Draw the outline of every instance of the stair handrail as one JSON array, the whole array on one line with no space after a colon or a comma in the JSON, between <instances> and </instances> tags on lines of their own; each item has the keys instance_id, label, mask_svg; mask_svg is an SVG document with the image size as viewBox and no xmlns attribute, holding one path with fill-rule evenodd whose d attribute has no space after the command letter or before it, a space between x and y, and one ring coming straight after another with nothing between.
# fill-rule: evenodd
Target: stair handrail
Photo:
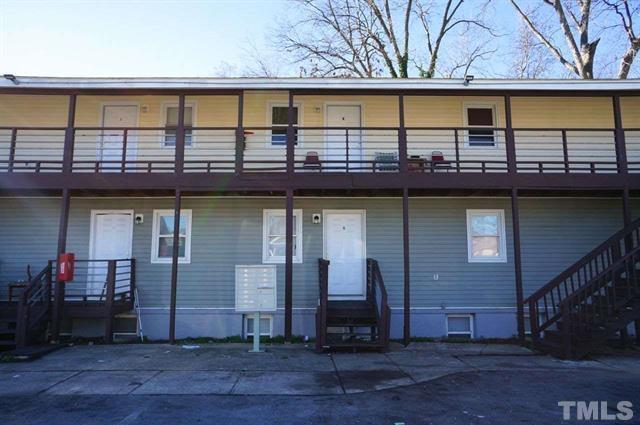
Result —
<instances>
[{"instance_id":1,"label":"stair handrail","mask_svg":"<svg viewBox=\"0 0 640 425\"><path fill-rule=\"evenodd\" d=\"M640 296L640 289L636 273L636 266L640 259L640 245L620 258L588 283L560 302L560 306L562 325L563 349L565 357L571 357L571 341L576 331L587 330L591 328L608 317L610 313L614 313L618 307L618 289L616 285L624 274L626 292L623 296L621 304L626 304L635 297ZM598 322L594 309L596 309L600 317ZM591 310L583 307L590 304ZM591 297L591 304L587 303Z\"/></svg>"},{"instance_id":2,"label":"stair handrail","mask_svg":"<svg viewBox=\"0 0 640 425\"><path fill-rule=\"evenodd\" d=\"M52 263L50 260L45 267L34 277L30 279L28 284L23 291L18 302L15 340L17 349L29 345L29 335L32 330L42 324L42 322L49 319L51 307L52 277Z\"/></svg>"},{"instance_id":3,"label":"stair handrail","mask_svg":"<svg viewBox=\"0 0 640 425\"><path fill-rule=\"evenodd\" d=\"M615 264L620 258L629 253L640 245L640 219L637 219L610 237L570 266L524 300L524 304L528 304L532 339L536 342L540 337L541 332L560 319L561 315L560 308L562 301L597 277L602 271ZM544 314L544 319L541 324L540 314Z\"/></svg>"},{"instance_id":4,"label":"stair handrail","mask_svg":"<svg viewBox=\"0 0 640 425\"><path fill-rule=\"evenodd\" d=\"M389 342L390 322L390 309L388 305L388 295L378 261L369 257L367 260L367 299L374 303L379 322L379 339L382 344L386 346Z\"/></svg>"},{"instance_id":5,"label":"stair handrail","mask_svg":"<svg viewBox=\"0 0 640 425\"><path fill-rule=\"evenodd\" d=\"M328 277L330 261L322 258L318 259L319 281L319 304L316 313L316 350L320 351L326 345L327 333L327 321L328 299Z\"/></svg>"}]
</instances>

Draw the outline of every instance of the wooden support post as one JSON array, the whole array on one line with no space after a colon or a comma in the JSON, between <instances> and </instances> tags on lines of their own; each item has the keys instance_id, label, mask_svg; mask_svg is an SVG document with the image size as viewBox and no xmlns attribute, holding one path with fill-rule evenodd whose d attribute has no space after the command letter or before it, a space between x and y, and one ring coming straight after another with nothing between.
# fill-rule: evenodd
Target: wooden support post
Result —
<instances>
[{"instance_id":1,"label":"wooden support post","mask_svg":"<svg viewBox=\"0 0 640 425\"><path fill-rule=\"evenodd\" d=\"M622 118L620 102L620 96L612 96L615 133L615 145L618 173L624 174L628 174L628 168L625 135L622 123Z\"/></svg>"},{"instance_id":2,"label":"wooden support post","mask_svg":"<svg viewBox=\"0 0 640 425\"><path fill-rule=\"evenodd\" d=\"M511 97L507 94L504 98L504 103L506 124L505 137L505 146L508 168L508 173L513 176L517 173L517 159L515 141L515 136L512 125Z\"/></svg>"},{"instance_id":3,"label":"wooden support post","mask_svg":"<svg viewBox=\"0 0 640 425\"><path fill-rule=\"evenodd\" d=\"M185 95L181 93L178 97L178 120L176 130L175 155L175 170L176 174L182 174L184 169L185 145L185 130L184 126L185 120L184 118L185 114Z\"/></svg>"},{"instance_id":4,"label":"wooden support post","mask_svg":"<svg viewBox=\"0 0 640 425\"><path fill-rule=\"evenodd\" d=\"M113 341L114 308L116 272L116 260L109 260L108 263L106 281L105 315L105 330L104 339L106 344L111 344Z\"/></svg>"},{"instance_id":5,"label":"wooden support post","mask_svg":"<svg viewBox=\"0 0 640 425\"><path fill-rule=\"evenodd\" d=\"M63 151L63 159L62 170L65 174L69 174L72 172L74 151L75 133L75 116L77 99L75 94L71 94L69 97L67 124L65 131L65 135Z\"/></svg>"},{"instance_id":6,"label":"wooden support post","mask_svg":"<svg viewBox=\"0 0 640 425\"><path fill-rule=\"evenodd\" d=\"M410 233L409 224L409 192L408 188L404 188L403 191L402 205L403 225L403 254L404 258L403 267L404 280L403 301L403 341L405 346L409 344L411 335L410 326L410 310L411 306L410 297L410 242L409 237Z\"/></svg>"},{"instance_id":7,"label":"wooden support post","mask_svg":"<svg viewBox=\"0 0 640 425\"><path fill-rule=\"evenodd\" d=\"M628 188L624 188L622 195L623 219L624 228L630 225L632 220L631 205L630 192ZM626 346L628 342L628 332L626 327L620 330L621 345ZM637 344L640 345L640 320L636 320L634 323L635 335ZM625 252L629 252L633 246L633 242L632 237L627 237L625 240Z\"/></svg>"},{"instance_id":8,"label":"wooden support post","mask_svg":"<svg viewBox=\"0 0 640 425\"><path fill-rule=\"evenodd\" d=\"M406 173L408 170L408 156L407 135L405 126L404 95L398 95L399 118L398 141L399 169L400 173Z\"/></svg>"},{"instance_id":9,"label":"wooden support post","mask_svg":"<svg viewBox=\"0 0 640 425\"><path fill-rule=\"evenodd\" d=\"M293 176L295 165L295 148L296 138L294 128L294 95L292 91L289 91L288 102L288 123L287 127L286 150L286 166L287 174L291 177Z\"/></svg>"},{"instance_id":10,"label":"wooden support post","mask_svg":"<svg viewBox=\"0 0 640 425\"><path fill-rule=\"evenodd\" d=\"M518 193L517 189L513 188L511 194L512 219L513 237L514 260L517 310L517 321L518 337L521 343L524 343L525 337L523 283L522 274L521 251L520 232L519 209Z\"/></svg>"},{"instance_id":11,"label":"wooden support post","mask_svg":"<svg viewBox=\"0 0 640 425\"><path fill-rule=\"evenodd\" d=\"M51 335L52 341L56 342L59 340L61 321L62 321L65 292L65 282L58 281L56 276L56 282L54 292L54 302L52 312ZM70 204L70 189L63 189L60 210L57 255L66 251L66 246ZM56 263L58 268L59 263Z\"/></svg>"},{"instance_id":12,"label":"wooden support post","mask_svg":"<svg viewBox=\"0 0 640 425\"><path fill-rule=\"evenodd\" d=\"M245 138L243 124L244 93L242 90L238 95L237 125L236 134L235 159L235 174L238 175L242 174L243 168L244 155L245 145Z\"/></svg>"},{"instance_id":13,"label":"wooden support post","mask_svg":"<svg viewBox=\"0 0 640 425\"><path fill-rule=\"evenodd\" d=\"M181 198L182 194L180 189L176 189L175 193L174 210L174 219L172 257L171 282L170 307L169 328L169 340L171 344L175 343L176 304L177 298L178 261L179 257L179 253L181 205Z\"/></svg>"},{"instance_id":14,"label":"wooden support post","mask_svg":"<svg viewBox=\"0 0 640 425\"><path fill-rule=\"evenodd\" d=\"M286 342L291 342L292 332L292 298L293 276L293 193L293 189L287 189L286 194L286 204L285 231L286 235L285 258L285 326L284 332Z\"/></svg>"}]
</instances>

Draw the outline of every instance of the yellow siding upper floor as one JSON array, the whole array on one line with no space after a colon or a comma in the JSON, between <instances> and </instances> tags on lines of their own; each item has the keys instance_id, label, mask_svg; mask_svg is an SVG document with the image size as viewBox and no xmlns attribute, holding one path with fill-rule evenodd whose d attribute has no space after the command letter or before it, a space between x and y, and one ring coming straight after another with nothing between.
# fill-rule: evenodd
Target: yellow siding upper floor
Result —
<instances>
[{"instance_id":1,"label":"yellow siding upper floor","mask_svg":"<svg viewBox=\"0 0 640 425\"><path fill-rule=\"evenodd\" d=\"M583 97L569 98L531 97L512 97L512 118L514 128L610 128L614 126L611 98L606 97L595 98ZM505 127L504 103L502 97L454 96L406 96L405 101L405 122L408 127L465 127L465 106L494 106L497 127ZM327 121L326 113L328 105L359 105L361 112L361 125L365 127L395 127L399 125L397 96L334 96L314 95L310 96L296 96L295 102L300 108L300 125L308 127L325 126ZM77 100L76 115L76 126L85 127L101 126L104 105L135 105L138 109L138 127L157 127L165 125L166 107L177 105L177 96L88 96L80 95ZM68 97L43 95L6 95L0 95L0 126L65 126L67 121ZM238 115L238 101L236 96L187 96L186 103L194 108L194 126L205 127L236 127ZM245 127L265 127L271 125L271 106L287 106L288 97L286 92L262 92L245 92L243 121ZM623 97L621 103L624 126L628 128L640 128L640 97Z\"/></svg>"}]
</instances>

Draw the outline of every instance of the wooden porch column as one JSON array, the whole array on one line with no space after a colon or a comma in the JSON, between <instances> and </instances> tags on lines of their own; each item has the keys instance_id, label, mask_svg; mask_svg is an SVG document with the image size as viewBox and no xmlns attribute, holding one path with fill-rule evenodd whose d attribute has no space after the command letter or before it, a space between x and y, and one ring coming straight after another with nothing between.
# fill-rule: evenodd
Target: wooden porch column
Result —
<instances>
[{"instance_id":1,"label":"wooden porch column","mask_svg":"<svg viewBox=\"0 0 640 425\"><path fill-rule=\"evenodd\" d=\"M521 255L520 230L519 211L518 189L514 188L513 187L511 194L512 219L513 237L514 261L516 290L517 312L517 321L518 337L521 343L524 343L525 337L524 306L522 270Z\"/></svg>"},{"instance_id":2,"label":"wooden porch column","mask_svg":"<svg viewBox=\"0 0 640 425\"><path fill-rule=\"evenodd\" d=\"M615 95L612 99L613 105L613 111L615 131L615 144L617 164L619 173L624 174L628 174L628 168L625 135L622 124L622 119L620 101L620 96Z\"/></svg>"},{"instance_id":3,"label":"wooden porch column","mask_svg":"<svg viewBox=\"0 0 640 425\"><path fill-rule=\"evenodd\" d=\"M292 91L289 91L288 100L288 124L287 128L286 151L286 167L287 173L290 178L293 177L295 162L295 140L294 123L293 125L294 117L294 95Z\"/></svg>"},{"instance_id":4,"label":"wooden porch column","mask_svg":"<svg viewBox=\"0 0 640 425\"><path fill-rule=\"evenodd\" d=\"M61 321L63 316L63 307L65 295L65 282L56 280L54 291L54 302L52 308L51 336L53 343L59 340ZM58 239L57 250L57 255L66 251L67 234L69 217L70 201L70 189L63 189L60 210ZM57 277L57 270L54 271Z\"/></svg>"},{"instance_id":5,"label":"wooden porch column","mask_svg":"<svg viewBox=\"0 0 640 425\"><path fill-rule=\"evenodd\" d=\"M509 95L505 95L504 98L505 118L506 122L505 137L505 146L508 169L508 173L513 176L517 173L517 161L514 130L513 132L512 123L511 98Z\"/></svg>"},{"instance_id":6,"label":"wooden porch column","mask_svg":"<svg viewBox=\"0 0 640 425\"><path fill-rule=\"evenodd\" d=\"M69 95L69 96L67 125L65 131L65 135L63 151L63 173L70 174L72 170L74 148L75 128L74 130L77 98L78 97L74 94Z\"/></svg>"},{"instance_id":7,"label":"wooden porch column","mask_svg":"<svg viewBox=\"0 0 640 425\"><path fill-rule=\"evenodd\" d=\"M241 175L243 168L243 164L245 144L245 140L243 125L244 92L245 91L241 91L238 95L237 127L236 132L235 166L235 175Z\"/></svg>"},{"instance_id":8,"label":"wooden porch column","mask_svg":"<svg viewBox=\"0 0 640 425\"><path fill-rule=\"evenodd\" d=\"M178 268L179 246L180 217L181 215L181 198L182 194L180 189L176 189L175 193L174 210L174 220L173 237L172 258L171 283L170 306L169 331L169 340L171 344L175 343L175 332L176 310L177 290Z\"/></svg>"},{"instance_id":9,"label":"wooden porch column","mask_svg":"<svg viewBox=\"0 0 640 425\"><path fill-rule=\"evenodd\" d=\"M630 192L628 188L625 188L622 193L623 220L624 228L630 225L632 220L631 205ZM636 344L640 345L640 320L636 320L634 323L635 332ZM626 328L620 330L621 342L626 345L628 338L628 332ZM632 248L632 241L628 237L625 241L625 246L627 251Z\"/></svg>"},{"instance_id":10,"label":"wooden porch column","mask_svg":"<svg viewBox=\"0 0 640 425\"><path fill-rule=\"evenodd\" d=\"M178 97L178 120L176 130L175 155L175 170L176 174L182 174L184 169L185 140L185 130L184 126L185 120L184 121L185 109L185 95L181 93Z\"/></svg>"},{"instance_id":11,"label":"wooden porch column","mask_svg":"<svg viewBox=\"0 0 640 425\"><path fill-rule=\"evenodd\" d=\"M409 192L408 188L404 188L403 191L402 205L403 219L403 253L404 259L403 268L404 281L403 300L403 341L405 346L409 344L411 335L410 328L410 310L411 306L410 297L410 265L409 212Z\"/></svg>"},{"instance_id":12,"label":"wooden porch column","mask_svg":"<svg viewBox=\"0 0 640 425\"><path fill-rule=\"evenodd\" d=\"M285 224L286 228L285 267L285 330L284 328L285 341L291 342L292 332L292 300L293 266L293 189L287 189L286 194L286 211Z\"/></svg>"}]
</instances>

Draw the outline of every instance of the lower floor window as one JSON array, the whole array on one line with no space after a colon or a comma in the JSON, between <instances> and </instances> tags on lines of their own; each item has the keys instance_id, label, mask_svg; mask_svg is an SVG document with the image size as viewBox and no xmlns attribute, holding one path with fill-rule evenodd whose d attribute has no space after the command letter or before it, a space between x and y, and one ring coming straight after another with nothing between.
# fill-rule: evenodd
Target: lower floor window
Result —
<instances>
[{"instance_id":1,"label":"lower floor window","mask_svg":"<svg viewBox=\"0 0 640 425\"><path fill-rule=\"evenodd\" d=\"M174 210L154 210L152 235L152 263L170 263L172 259L174 240L173 236L174 228ZM191 210L181 210L179 229L178 248L178 260L182 263L190 263L191 229Z\"/></svg>"},{"instance_id":2,"label":"lower floor window","mask_svg":"<svg viewBox=\"0 0 640 425\"><path fill-rule=\"evenodd\" d=\"M452 338L473 338L473 315L469 314L450 314L446 316L447 337Z\"/></svg>"},{"instance_id":3,"label":"lower floor window","mask_svg":"<svg viewBox=\"0 0 640 425\"><path fill-rule=\"evenodd\" d=\"M261 337L272 337L272 316L265 316L261 315L260 318L259 328ZM248 338L254 336L254 331L255 315L245 315L245 336Z\"/></svg>"}]
</instances>

